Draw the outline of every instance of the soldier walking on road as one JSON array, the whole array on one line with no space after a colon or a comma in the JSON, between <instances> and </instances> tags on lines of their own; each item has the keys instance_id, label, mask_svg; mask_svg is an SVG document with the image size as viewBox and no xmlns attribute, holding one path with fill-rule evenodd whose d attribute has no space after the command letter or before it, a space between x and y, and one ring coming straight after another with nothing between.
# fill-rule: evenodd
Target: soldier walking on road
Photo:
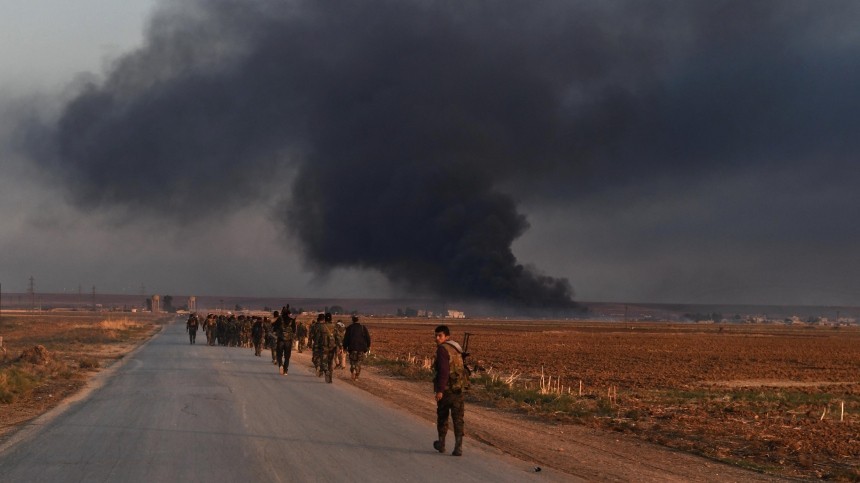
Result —
<instances>
[{"instance_id":1,"label":"soldier walking on road","mask_svg":"<svg viewBox=\"0 0 860 483\"><path fill-rule=\"evenodd\" d=\"M209 314L203 324L203 329L206 335L207 341L208 346L214 346L216 342L216 323L214 314Z\"/></svg>"},{"instance_id":2,"label":"soldier walking on road","mask_svg":"<svg viewBox=\"0 0 860 483\"><path fill-rule=\"evenodd\" d=\"M317 351L317 346L316 342L320 328L324 321L324 313L319 313L316 320L311 325L309 333L309 345L312 350L312 361L318 377L322 375L322 372L320 366L320 359L321 353Z\"/></svg>"},{"instance_id":3,"label":"soldier walking on road","mask_svg":"<svg viewBox=\"0 0 860 483\"><path fill-rule=\"evenodd\" d=\"M264 337L264 347L270 350L271 354L272 364L277 366L276 349L276 337L272 328L272 324L268 317L264 317L263 321Z\"/></svg>"},{"instance_id":4,"label":"soldier walking on road","mask_svg":"<svg viewBox=\"0 0 860 483\"><path fill-rule=\"evenodd\" d=\"M295 336L295 319L291 317L289 307L284 306L279 316L277 311L274 312L277 318L273 326L276 338L277 361L279 368L280 375L288 375L288 371L292 348L292 343Z\"/></svg>"},{"instance_id":5,"label":"soldier walking on road","mask_svg":"<svg viewBox=\"0 0 860 483\"><path fill-rule=\"evenodd\" d=\"M360 374L362 363L370 350L371 344L371 340L369 332L367 328L359 323L359 316L352 315L352 322L345 332L343 344L344 350L348 353L351 377L353 381L357 380Z\"/></svg>"},{"instance_id":6,"label":"soldier walking on road","mask_svg":"<svg viewBox=\"0 0 860 483\"><path fill-rule=\"evenodd\" d=\"M328 384L333 382L333 360L336 354L337 346L343 344L337 335L332 323L331 314L327 313L324 316L325 322L319 325L317 332L317 336L314 345L314 353L319 355L320 359L320 368L318 375L321 373L325 375L325 380Z\"/></svg>"},{"instance_id":7,"label":"soldier walking on road","mask_svg":"<svg viewBox=\"0 0 860 483\"><path fill-rule=\"evenodd\" d=\"M343 370L345 367L345 352L343 346L339 343L336 350L335 361L335 368ZM340 341L343 341L345 333L345 327L344 323L339 319L335 325L335 330L337 337Z\"/></svg>"},{"instance_id":8,"label":"soldier walking on road","mask_svg":"<svg viewBox=\"0 0 860 483\"><path fill-rule=\"evenodd\" d=\"M303 321L298 321L296 330L297 338L297 349L299 353L302 353L307 344L307 336L308 334L307 327Z\"/></svg>"},{"instance_id":9,"label":"soldier walking on road","mask_svg":"<svg viewBox=\"0 0 860 483\"><path fill-rule=\"evenodd\" d=\"M186 330L189 335L190 344L196 344L196 335L199 325L199 321L196 313L192 313L189 318L186 325Z\"/></svg>"},{"instance_id":10,"label":"soldier walking on road","mask_svg":"<svg viewBox=\"0 0 860 483\"><path fill-rule=\"evenodd\" d=\"M455 446L452 455L457 456L462 456L462 443L464 435L464 397L463 390L468 386L468 379L462 359L462 349L458 343L450 339L450 332L448 326L440 325L434 330L437 349L434 364L435 375L434 380L434 391L437 404L437 422L438 440L433 442L434 449L441 453L445 453L445 440L448 429L448 421L449 413L453 423L455 438Z\"/></svg>"},{"instance_id":11,"label":"soldier walking on road","mask_svg":"<svg viewBox=\"0 0 860 483\"><path fill-rule=\"evenodd\" d=\"M258 317L254 317L254 321L251 327L251 336L253 343L255 354L255 356L260 357L261 355L261 349L264 332L262 321L262 319Z\"/></svg>"}]
</instances>

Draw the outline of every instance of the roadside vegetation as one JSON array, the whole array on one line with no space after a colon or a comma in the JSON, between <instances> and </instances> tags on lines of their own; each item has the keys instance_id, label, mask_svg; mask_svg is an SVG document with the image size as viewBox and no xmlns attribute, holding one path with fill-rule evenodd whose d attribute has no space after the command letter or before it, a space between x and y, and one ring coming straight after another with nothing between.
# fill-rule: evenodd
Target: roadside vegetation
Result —
<instances>
[{"instance_id":1,"label":"roadside vegetation","mask_svg":"<svg viewBox=\"0 0 860 483\"><path fill-rule=\"evenodd\" d=\"M83 386L89 372L96 371L122 357L132 348L156 332L159 320L148 314L131 314L118 317L101 313L4 313L0 322L0 332L6 352L4 356L0 351L0 435L20 423L40 414Z\"/></svg>"}]
</instances>

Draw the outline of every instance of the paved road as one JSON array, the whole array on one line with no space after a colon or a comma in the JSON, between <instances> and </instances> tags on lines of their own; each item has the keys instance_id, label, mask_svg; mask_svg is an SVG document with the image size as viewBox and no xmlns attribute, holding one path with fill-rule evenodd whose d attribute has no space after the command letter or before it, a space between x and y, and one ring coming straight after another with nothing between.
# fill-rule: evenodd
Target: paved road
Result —
<instances>
[{"instance_id":1,"label":"paved road","mask_svg":"<svg viewBox=\"0 0 860 483\"><path fill-rule=\"evenodd\" d=\"M508 457L470 440L461 458L435 453L430 444L436 434L434 425L393 407L341 380L329 385L308 370L306 354L295 358L289 376L279 376L269 357L255 358L252 350L206 346L204 337L189 346L183 324L175 322L111 373L102 386L46 422L33 424L0 449L0 482L170 482L174 481L227 482L310 481L458 481L571 481L572 477L546 470L535 473L531 464Z\"/></svg>"}]
</instances>

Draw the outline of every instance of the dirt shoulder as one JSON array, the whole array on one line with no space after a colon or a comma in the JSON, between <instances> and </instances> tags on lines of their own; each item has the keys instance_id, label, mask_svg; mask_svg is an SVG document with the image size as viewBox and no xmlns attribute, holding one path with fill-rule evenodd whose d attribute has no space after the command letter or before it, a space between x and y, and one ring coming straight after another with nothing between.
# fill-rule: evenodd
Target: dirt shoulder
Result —
<instances>
[{"instance_id":1,"label":"dirt shoulder","mask_svg":"<svg viewBox=\"0 0 860 483\"><path fill-rule=\"evenodd\" d=\"M546 466L591 481L689 482L696 481L788 481L676 451L635 439L627 435L571 424L552 424L535 420L516 413L467 404L466 415L467 453L468 439L475 440L538 466ZM338 382L353 384L362 389L431 422L435 421L435 404L428 384L399 379L385 375L382 370L374 367L364 367L360 381L352 383L348 370L336 371ZM306 353L297 357L304 365ZM428 434L428 448L434 435Z\"/></svg>"}]
</instances>

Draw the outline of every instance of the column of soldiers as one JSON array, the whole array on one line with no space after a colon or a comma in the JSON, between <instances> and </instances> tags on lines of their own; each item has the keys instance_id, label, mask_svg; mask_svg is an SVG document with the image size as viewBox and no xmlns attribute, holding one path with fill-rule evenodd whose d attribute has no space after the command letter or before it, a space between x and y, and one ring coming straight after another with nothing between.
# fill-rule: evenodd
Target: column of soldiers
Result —
<instances>
[{"instance_id":1,"label":"column of soldiers","mask_svg":"<svg viewBox=\"0 0 860 483\"><path fill-rule=\"evenodd\" d=\"M359 323L357 316L352 316L352 324L347 328L340 320L333 325L331 313L320 313L309 327L292 315L287 304L280 311L273 311L272 318L229 314L229 316L210 314L200 323L197 314L191 314L186 325L191 344L195 343L195 337L198 325L205 331L208 346L215 346L253 348L255 356L260 357L263 349L270 349L273 365L277 365L279 374L288 375L290 357L294 346L300 354L305 349L312 350L312 360L317 376L324 377L327 383L333 383L333 369L344 369L347 356L349 361L352 379L357 380L365 357L370 349L370 335L366 328Z\"/></svg>"}]
</instances>

